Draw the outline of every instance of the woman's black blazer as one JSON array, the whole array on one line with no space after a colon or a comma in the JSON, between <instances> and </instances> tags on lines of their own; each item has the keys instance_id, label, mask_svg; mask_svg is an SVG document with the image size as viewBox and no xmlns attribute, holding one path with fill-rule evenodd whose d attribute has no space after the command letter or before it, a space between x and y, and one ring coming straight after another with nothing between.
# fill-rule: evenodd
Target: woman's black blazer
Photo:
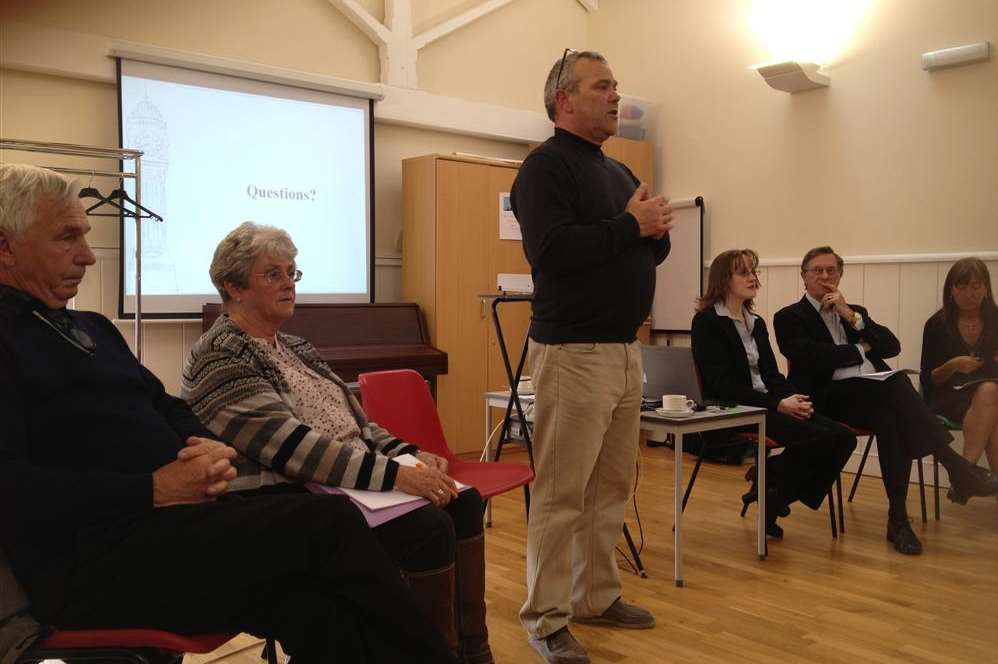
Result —
<instances>
[{"instance_id":1,"label":"woman's black blazer","mask_svg":"<svg viewBox=\"0 0 998 664\"><path fill-rule=\"evenodd\" d=\"M704 397L711 400L734 401L741 404L768 408L775 411L780 401L797 391L779 371L764 320L760 317L756 319L752 333L759 351L759 371L769 393L758 392L753 388L748 361L744 346L733 321L728 317L718 315L712 305L694 315L692 326L692 347L695 363L701 375Z\"/></svg>"}]
</instances>

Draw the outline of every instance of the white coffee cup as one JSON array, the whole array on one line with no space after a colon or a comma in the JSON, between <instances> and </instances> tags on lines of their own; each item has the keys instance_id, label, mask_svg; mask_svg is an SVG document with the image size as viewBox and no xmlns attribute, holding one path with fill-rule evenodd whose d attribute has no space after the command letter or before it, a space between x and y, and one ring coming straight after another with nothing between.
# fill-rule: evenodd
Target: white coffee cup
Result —
<instances>
[{"instance_id":1,"label":"white coffee cup","mask_svg":"<svg viewBox=\"0 0 998 664\"><path fill-rule=\"evenodd\" d=\"M686 395L676 394L662 395L662 409L668 411L677 412L691 410L695 405L695 401L687 399Z\"/></svg>"}]
</instances>

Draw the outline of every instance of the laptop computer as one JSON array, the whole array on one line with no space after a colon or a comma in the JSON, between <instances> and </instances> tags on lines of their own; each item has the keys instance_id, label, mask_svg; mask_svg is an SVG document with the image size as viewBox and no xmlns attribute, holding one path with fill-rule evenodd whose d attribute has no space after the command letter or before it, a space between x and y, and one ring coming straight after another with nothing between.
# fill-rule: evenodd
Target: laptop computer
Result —
<instances>
[{"instance_id":1,"label":"laptop computer","mask_svg":"<svg viewBox=\"0 0 998 664\"><path fill-rule=\"evenodd\" d=\"M704 402L697 377L691 349L686 347L647 345L642 345L642 357L644 374L643 381L643 409L652 410L661 406L661 397L665 394L683 394L701 406Z\"/></svg>"}]
</instances>

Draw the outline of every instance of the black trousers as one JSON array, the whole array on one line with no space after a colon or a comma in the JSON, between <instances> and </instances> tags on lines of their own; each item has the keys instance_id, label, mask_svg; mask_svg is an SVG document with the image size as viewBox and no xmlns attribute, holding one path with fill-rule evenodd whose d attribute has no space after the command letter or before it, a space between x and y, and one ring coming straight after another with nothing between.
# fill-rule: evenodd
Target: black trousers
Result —
<instances>
[{"instance_id":1,"label":"black trousers","mask_svg":"<svg viewBox=\"0 0 998 664\"><path fill-rule=\"evenodd\" d=\"M393 560L384 552L360 513L345 497L274 490L239 494L208 503L154 509L136 521L86 535L80 542L75 560L64 569L52 569L52 587L29 589L37 618L61 628L157 628L182 633L232 630L278 639L297 664L328 664L332 662L454 662L442 637L416 603Z\"/></svg>"},{"instance_id":2,"label":"black trousers","mask_svg":"<svg viewBox=\"0 0 998 664\"><path fill-rule=\"evenodd\" d=\"M483 532L483 504L481 496L476 489L470 488L463 491L443 509L428 505L374 528L373 533L389 555L404 572L425 572L450 565L455 559L455 542L477 536Z\"/></svg>"},{"instance_id":3,"label":"black trousers","mask_svg":"<svg viewBox=\"0 0 998 664\"><path fill-rule=\"evenodd\" d=\"M802 420L769 410L766 415L766 435L784 445L784 451L767 462L768 486L779 487L788 503L798 500L812 509L819 509L822 503L856 446L856 438L848 428L816 412L807 420Z\"/></svg>"},{"instance_id":4,"label":"black trousers","mask_svg":"<svg viewBox=\"0 0 998 664\"><path fill-rule=\"evenodd\" d=\"M946 452L953 437L931 412L905 375L897 374L884 381L855 378L834 382L830 385L825 399L824 408L827 415L854 426L870 429L876 433L878 457L884 485L889 500L891 517L902 518L906 516L906 500L912 460L930 454L940 455Z\"/></svg>"}]
</instances>

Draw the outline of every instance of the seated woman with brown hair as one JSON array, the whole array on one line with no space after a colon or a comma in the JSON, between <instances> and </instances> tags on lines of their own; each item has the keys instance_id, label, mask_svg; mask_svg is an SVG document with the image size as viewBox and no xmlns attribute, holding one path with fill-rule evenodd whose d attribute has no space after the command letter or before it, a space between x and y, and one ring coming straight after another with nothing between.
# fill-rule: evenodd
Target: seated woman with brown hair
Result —
<instances>
[{"instance_id":1,"label":"seated woman with brown hair","mask_svg":"<svg viewBox=\"0 0 998 664\"><path fill-rule=\"evenodd\" d=\"M766 434L784 446L784 452L767 460L766 533L781 538L784 530L777 524L777 517L789 515L789 505L798 500L812 509L818 509L856 445L856 438L849 429L815 412L807 395L800 394L778 370L765 322L753 312L753 300L761 285L757 276L758 256L753 250L727 250L712 260L706 293L700 298L692 326L692 345L695 362L702 376L704 398L766 408ZM745 476L755 484L754 467Z\"/></svg>"},{"instance_id":2,"label":"seated woman with brown hair","mask_svg":"<svg viewBox=\"0 0 998 664\"><path fill-rule=\"evenodd\" d=\"M432 503L373 528L376 538L405 574L410 585L463 662L492 663L485 620L483 510L481 495L472 488L458 493L447 473L447 461L401 440L368 419L357 400L306 340L279 332L281 325L294 315L296 284L303 275L294 262L298 251L286 231L246 222L228 234L216 248L210 270L212 281L222 297L224 312L194 346L184 371L182 394L206 427L241 453L233 463L239 474L229 487L235 491L273 485L276 491L301 491L305 483L378 491L397 489L428 499ZM423 467L402 466L393 458L406 453L417 456Z\"/></svg>"},{"instance_id":3,"label":"seated woman with brown hair","mask_svg":"<svg viewBox=\"0 0 998 664\"><path fill-rule=\"evenodd\" d=\"M978 258L965 258L955 263L948 272L943 289L943 306L924 324L920 382L931 410L962 426L964 437L963 457L975 465L985 451L992 472L998 472L998 311L993 294L990 274L985 263ZM948 497L955 502L965 504L969 497L950 488Z\"/></svg>"}]
</instances>

